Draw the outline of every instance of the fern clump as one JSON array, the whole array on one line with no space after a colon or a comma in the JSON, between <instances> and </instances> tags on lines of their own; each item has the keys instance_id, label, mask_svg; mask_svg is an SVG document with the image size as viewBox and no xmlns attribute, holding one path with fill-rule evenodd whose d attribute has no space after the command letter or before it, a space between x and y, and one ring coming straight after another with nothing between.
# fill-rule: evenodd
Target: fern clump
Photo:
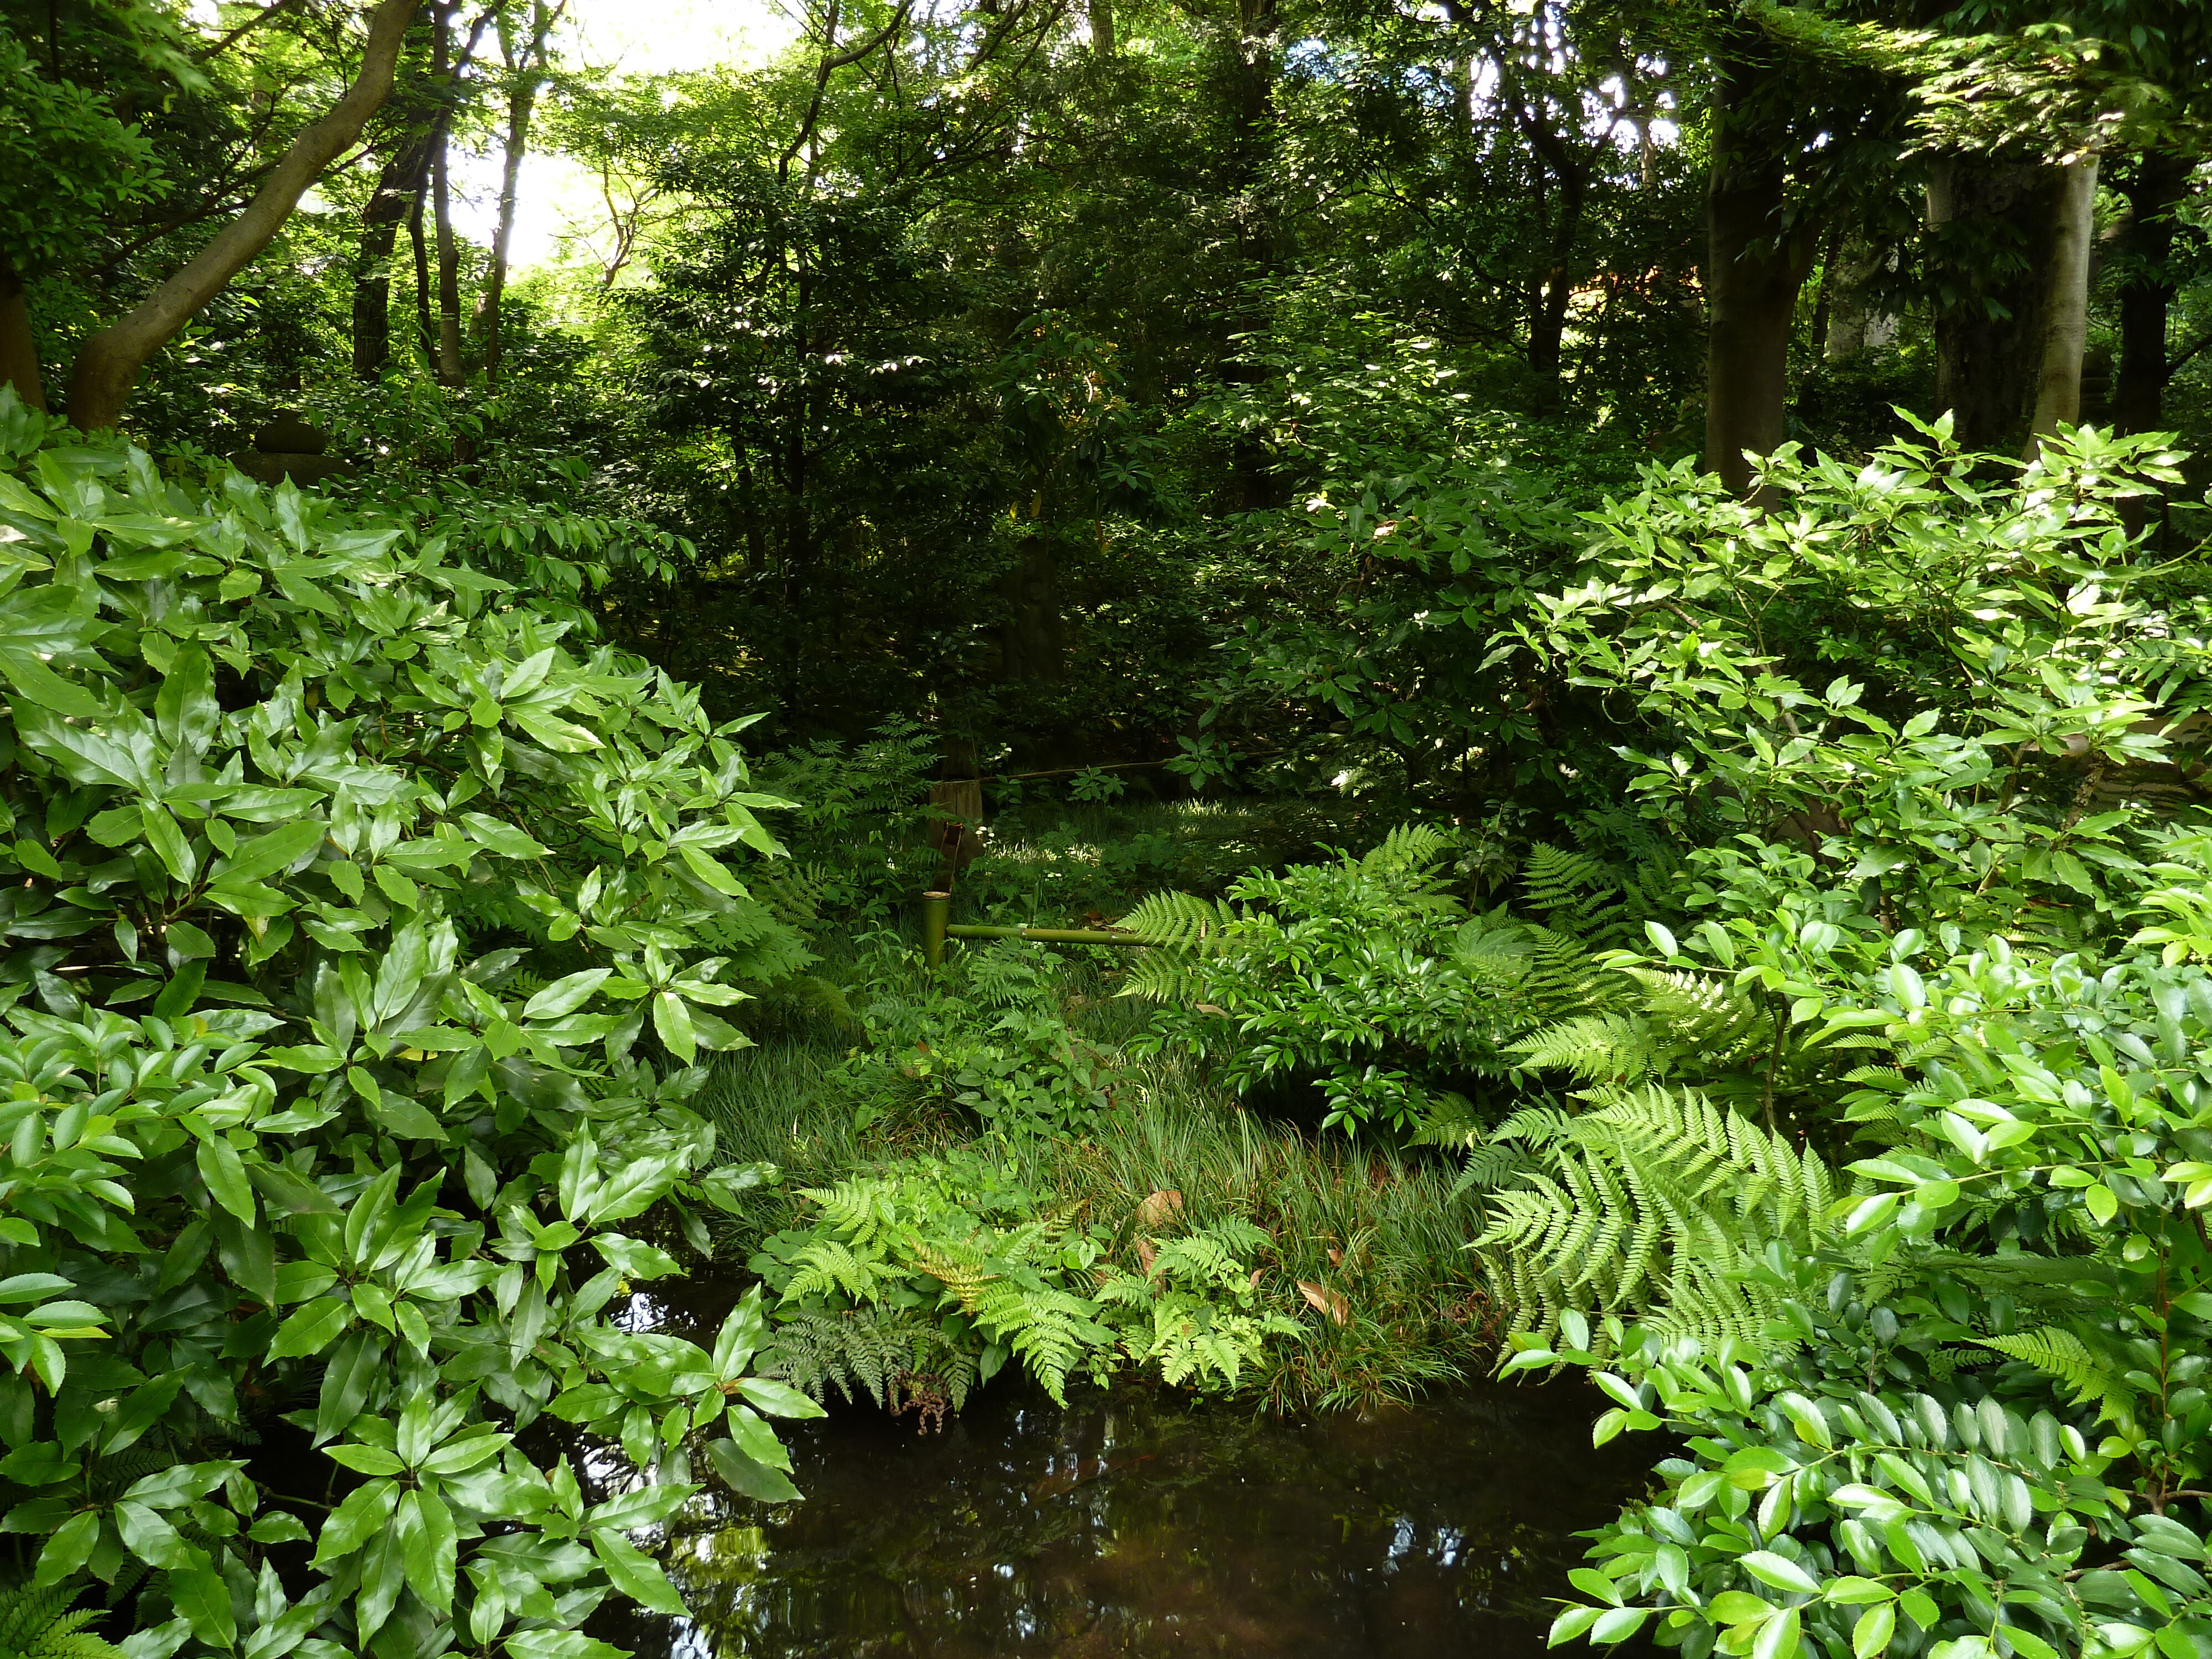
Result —
<instances>
[{"instance_id":1,"label":"fern clump","mask_svg":"<svg viewBox=\"0 0 2212 1659\"><path fill-rule=\"evenodd\" d=\"M762 1371L822 1401L832 1386L848 1404L862 1392L878 1407L897 1415L942 1401L955 1413L963 1408L979 1376L979 1354L920 1310L876 1306L830 1313L794 1307L778 1319L771 1358Z\"/></svg>"},{"instance_id":2,"label":"fern clump","mask_svg":"<svg viewBox=\"0 0 2212 1659\"><path fill-rule=\"evenodd\" d=\"M816 1212L811 1223L769 1237L750 1263L777 1295L775 1332L763 1363L772 1373L819 1398L832 1386L849 1398L855 1384L890 1410L921 1396L958 1410L972 1388L1016 1362L1060 1401L1075 1377L1103 1382L1125 1363L1153 1369L1170 1384L1234 1387L1273 1339L1296 1334L1297 1322L1256 1308L1252 1260L1269 1242L1251 1223L1231 1217L1154 1243L1141 1273L1117 1272L1106 1263L1114 1234L1023 1188L1010 1168L967 1149L918 1159L805 1193Z\"/></svg>"},{"instance_id":3,"label":"fern clump","mask_svg":"<svg viewBox=\"0 0 2212 1659\"><path fill-rule=\"evenodd\" d=\"M1542 922L1472 907L1458 888L1452 833L1432 825L1405 825L1364 855L1244 877L1218 902L1174 893L1150 897L1124 917L1122 926L1154 946L1128 969L1123 993L1162 1005L1146 1048L1179 1048L1204 1057L1239 1090L1275 1076L1318 1078L1332 1127L1379 1121L1409 1129L1458 1109L1466 1081L1506 1076L1525 1064L1514 1045L1547 1021L1601 1015L1627 988L1592 961L1595 949L1626 936L1621 885L1595 858L1540 845L1530 854L1524 874Z\"/></svg>"}]
</instances>

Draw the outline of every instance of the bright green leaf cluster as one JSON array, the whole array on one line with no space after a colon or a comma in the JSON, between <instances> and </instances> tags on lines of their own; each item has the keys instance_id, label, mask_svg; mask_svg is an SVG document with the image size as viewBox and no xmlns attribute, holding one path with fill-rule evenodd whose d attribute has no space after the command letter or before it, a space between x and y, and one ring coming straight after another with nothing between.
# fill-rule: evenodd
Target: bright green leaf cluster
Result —
<instances>
[{"instance_id":1,"label":"bright green leaf cluster","mask_svg":"<svg viewBox=\"0 0 2212 1659\"><path fill-rule=\"evenodd\" d=\"M610 1594L672 1612L673 1591L634 1539L687 1500L694 1447L741 1490L788 1498L787 1460L762 1415L812 1415L810 1401L747 1374L764 1333L757 1296L733 1310L713 1350L616 1318L635 1286L680 1271L672 1255L623 1228L690 1234L764 1170L714 1167L713 1130L683 1103L702 1079L696 1056L742 1041L720 1016L756 960L789 961L795 947L729 860L776 853L735 741L687 689L605 647L572 653L578 613L540 607L465 560L460 528L214 476L182 481L122 445L60 448L1 396L0 672L7 694L0 810L0 1468L18 1495L3 1524L39 1540L38 1583L88 1574L135 1596L134 1659L208 1652L418 1655L456 1644L531 1659L603 1653L577 1626ZM596 1497L563 1460L533 1462L516 1437L547 1413L625 1452L639 1477ZM280 1486L222 1447L271 1440L294 1447ZM312 1574L280 1576L270 1549L313 1539Z\"/></svg>"}]
</instances>

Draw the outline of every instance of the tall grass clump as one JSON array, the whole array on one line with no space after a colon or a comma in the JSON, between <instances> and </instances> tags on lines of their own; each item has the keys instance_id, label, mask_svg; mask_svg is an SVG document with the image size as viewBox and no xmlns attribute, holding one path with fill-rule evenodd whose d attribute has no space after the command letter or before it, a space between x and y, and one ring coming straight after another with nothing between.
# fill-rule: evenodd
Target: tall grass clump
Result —
<instances>
[{"instance_id":1,"label":"tall grass clump","mask_svg":"<svg viewBox=\"0 0 2212 1659\"><path fill-rule=\"evenodd\" d=\"M781 1182L744 1193L717 1243L726 1260L744 1261L783 1230L806 1227L817 1207L805 1194L868 1175L894 1175L958 1150L1000 1170L998 1191L1026 1194L1033 1214L1093 1245L1091 1274L1143 1273L1176 1239L1221 1236L1225 1226L1256 1226L1266 1241L1251 1260L1256 1304L1299 1323L1297 1336L1270 1344L1263 1362L1242 1377L1243 1389L1271 1410L1369 1409L1473 1376L1491 1350L1490 1310L1467 1239L1480 1231L1479 1200L1455 1191L1452 1169L1439 1155L1310 1135L1246 1109L1181 1064L1158 1060L1122 1068L1113 1112L1090 1132L1074 1137L986 1135L907 1078L861 1103L849 1059L823 1042L775 1042L725 1058L702 1097L728 1156L779 1165Z\"/></svg>"},{"instance_id":2,"label":"tall grass clump","mask_svg":"<svg viewBox=\"0 0 2212 1659\"><path fill-rule=\"evenodd\" d=\"M1302 1339L1279 1349L1258 1388L1267 1406L1279 1410L1367 1408L1468 1376L1487 1350L1488 1304L1480 1289L1480 1265L1466 1243L1480 1229L1480 1200L1455 1190L1454 1169L1433 1154L1307 1133L1261 1116L1203 1083L1188 1066L1156 1062L1139 1071L1132 1111L1116 1134L1039 1156L1063 1198L1084 1202L1133 1250L1147 1229L1146 1206L1154 1194L1178 1193L1181 1224L1195 1231L1234 1216L1261 1227L1272 1240L1261 1287L1273 1303L1304 1317Z\"/></svg>"}]
</instances>

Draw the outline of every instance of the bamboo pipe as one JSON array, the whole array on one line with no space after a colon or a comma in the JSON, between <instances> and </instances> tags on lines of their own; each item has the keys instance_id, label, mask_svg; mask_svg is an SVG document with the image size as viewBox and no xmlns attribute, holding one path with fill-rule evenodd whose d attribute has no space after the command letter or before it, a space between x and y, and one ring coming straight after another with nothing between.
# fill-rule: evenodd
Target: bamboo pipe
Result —
<instances>
[{"instance_id":1,"label":"bamboo pipe","mask_svg":"<svg viewBox=\"0 0 2212 1659\"><path fill-rule=\"evenodd\" d=\"M1143 945L1146 942L1121 931L1047 928L1024 927L950 924L951 896L948 892L932 890L922 894L922 933L926 962L932 969L942 965L947 939L1018 939L1042 943L1101 945L1128 947Z\"/></svg>"},{"instance_id":2,"label":"bamboo pipe","mask_svg":"<svg viewBox=\"0 0 2212 1659\"><path fill-rule=\"evenodd\" d=\"M1059 929L1019 927L960 925L946 927L949 938L1021 939L1038 942L1104 945L1141 948L1150 942L1121 931Z\"/></svg>"}]
</instances>

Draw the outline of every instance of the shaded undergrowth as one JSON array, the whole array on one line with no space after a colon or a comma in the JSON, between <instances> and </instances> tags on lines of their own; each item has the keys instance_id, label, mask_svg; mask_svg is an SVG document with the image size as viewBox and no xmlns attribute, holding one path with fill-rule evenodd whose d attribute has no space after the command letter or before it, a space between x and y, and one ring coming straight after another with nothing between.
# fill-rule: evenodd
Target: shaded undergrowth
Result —
<instances>
[{"instance_id":1,"label":"shaded undergrowth","mask_svg":"<svg viewBox=\"0 0 2212 1659\"><path fill-rule=\"evenodd\" d=\"M848 1052L824 1037L784 1035L724 1060L704 1094L725 1157L774 1162L784 1173L779 1186L750 1191L718 1243L724 1260L739 1263L769 1235L805 1222L812 1207L804 1191L963 1146L986 1152L1074 1227L1102 1227L1110 1237L1097 1269L1141 1272L1158 1244L1235 1217L1267 1233L1257 1289L1266 1305L1300 1319L1301 1335L1272 1345L1266 1362L1239 1390L1274 1410L1365 1409L1480 1373L1492 1353L1490 1311L1467 1240L1480 1231L1479 1200L1455 1191L1452 1168L1432 1154L1315 1137L1245 1109L1178 1064L1124 1064L1115 1077L1113 1109L1092 1132L1076 1138L977 1136L967 1116L925 1088L883 1084L877 1099L859 1101Z\"/></svg>"}]
</instances>

